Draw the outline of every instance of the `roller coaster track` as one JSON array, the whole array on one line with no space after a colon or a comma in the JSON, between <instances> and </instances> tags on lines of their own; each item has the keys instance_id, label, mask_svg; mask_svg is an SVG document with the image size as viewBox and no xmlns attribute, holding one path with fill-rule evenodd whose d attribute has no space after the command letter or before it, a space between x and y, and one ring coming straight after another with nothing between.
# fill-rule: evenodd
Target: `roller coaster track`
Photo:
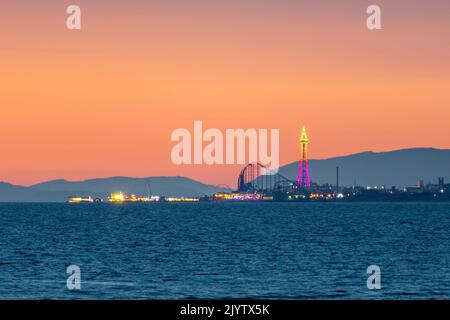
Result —
<instances>
[{"instance_id":1,"label":"roller coaster track","mask_svg":"<svg viewBox=\"0 0 450 320\"><path fill-rule=\"evenodd\" d=\"M284 192L297 188L297 183L278 173L271 172L269 168L259 163L251 163L242 169L239 175L237 183L238 188L237 192L259 192L263 193Z\"/></svg>"}]
</instances>

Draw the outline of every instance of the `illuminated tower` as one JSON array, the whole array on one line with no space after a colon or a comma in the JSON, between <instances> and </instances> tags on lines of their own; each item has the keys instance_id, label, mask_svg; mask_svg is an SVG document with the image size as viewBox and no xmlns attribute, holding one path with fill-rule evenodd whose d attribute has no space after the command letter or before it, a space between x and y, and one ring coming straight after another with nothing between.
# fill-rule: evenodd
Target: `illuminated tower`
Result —
<instances>
[{"instance_id":1,"label":"illuminated tower","mask_svg":"<svg viewBox=\"0 0 450 320\"><path fill-rule=\"evenodd\" d=\"M305 125L304 127L303 125L302 130L300 137L300 161L298 179L298 186L301 188L309 188L310 186L310 180L308 164L308 152L307 154L308 146L308 137L307 135Z\"/></svg>"}]
</instances>

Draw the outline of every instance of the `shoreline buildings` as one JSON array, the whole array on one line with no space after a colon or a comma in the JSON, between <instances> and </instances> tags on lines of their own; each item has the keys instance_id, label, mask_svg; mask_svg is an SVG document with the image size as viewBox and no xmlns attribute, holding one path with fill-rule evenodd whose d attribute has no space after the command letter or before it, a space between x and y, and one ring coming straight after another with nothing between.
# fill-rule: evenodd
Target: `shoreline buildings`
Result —
<instances>
[{"instance_id":1,"label":"shoreline buildings","mask_svg":"<svg viewBox=\"0 0 450 320\"><path fill-rule=\"evenodd\" d=\"M134 193L129 196L124 193L120 191L121 192L112 193L107 201L112 202L118 203L127 202L155 202L160 201L160 197L158 196L150 196L146 197L136 196Z\"/></svg>"},{"instance_id":2,"label":"shoreline buildings","mask_svg":"<svg viewBox=\"0 0 450 320\"><path fill-rule=\"evenodd\" d=\"M357 186L347 187L339 185L339 166L336 167L336 185L328 184L320 185L311 181L308 160L308 154L309 138L305 126L302 126L299 139L299 166L297 180L294 181L278 173L272 174L265 174L270 171L259 163L250 163L241 170L237 182L237 190L200 197L140 196L133 194L129 196L123 192L112 193L108 199L109 203L148 202L238 202L247 201L276 202L341 201L450 201L450 184L445 185L443 177L439 177L438 184L424 184L423 180L418 181L416 186L399 189L393 187L389 189L384 186L375 186L367 187ZM90 197L70 197L68 203L101 202L101 199L94 199Z\"/></svg>"},{"instance_id":3,"label":"shoreline buildings","mask_svg":"<svg viewBox=\"0 0 450 320\"><path fill-rule=\"evenodd\" d=\"M69 203L93 203L94 201L94 199L90 196L88 197L70 197L68 200Z\"/></svg>"}]
</instances>

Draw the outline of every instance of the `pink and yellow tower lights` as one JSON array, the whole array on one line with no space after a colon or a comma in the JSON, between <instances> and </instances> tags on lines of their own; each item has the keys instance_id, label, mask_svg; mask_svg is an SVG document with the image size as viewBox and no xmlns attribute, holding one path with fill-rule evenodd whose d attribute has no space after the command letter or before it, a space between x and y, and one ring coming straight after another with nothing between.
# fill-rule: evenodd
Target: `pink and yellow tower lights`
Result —
<instances>
[{"instance_id":1,"label":"pink and yellow tower lights","mask_svg":"<svg viewBox=\"0 0 450 320\"><path fill-rule=\"evenodd\" d=\"M300 137L300 159L298 179L298 186L301 188L309 188L310 186L310 179L308 163L308 146L309 140L306 131L306 127L304 126L303 125Z\"/></svg>"}]
</instances>

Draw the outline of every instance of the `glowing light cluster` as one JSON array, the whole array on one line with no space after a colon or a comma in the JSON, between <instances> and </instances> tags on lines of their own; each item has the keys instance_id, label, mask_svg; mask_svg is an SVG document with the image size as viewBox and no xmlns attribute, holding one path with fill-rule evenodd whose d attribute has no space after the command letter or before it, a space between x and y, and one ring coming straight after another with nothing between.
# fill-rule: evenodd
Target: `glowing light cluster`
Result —
<instances>
[{"instance_id":1,"label":"glowing light cluster","mask_svg":"<svg viewBox=\"0 0 450 320\"><path fill-rule=\"evenodd\" d=\"M218 193L213 196L217 200L240 200L244 201L245 200L259 200L263 199L261 194L249 193Z\"/></svg>"},{"instance_id":2,"label":"glowing light cluster","mask_svg":"<svg viewBox=\"0 0 450 320\"><path fill-rule=\"evenodd\" d=\"M90 203L94 202L94 200L93 198L89 196L90 197L70 197L68 200L69 203L81 203L85 202Z\"/></svg>"},{"instance_id":3,"label":"glowing light cluster","mask_svg":"<svg viewBox=\"0 0 450 320\"><path fill-rule=\"evenodd\" d=\"M134 194L130 194L132 195L128 196L122 192L115 192L117 193L112 193L108 200L111 202L121 203L122 202L155 202L160 201L160 197L158 196L144 197L137 196Z\"/></svg>"},{"instance_id":4,"label":"glowing light cluster","mask_svg":"<svg viewBox=\"0 0 450 320\"><path fill-rule=\"evenodd\" d=\"M167 202L198 202L199 200L198 198L182 197L169 197L164 200Z\"/></svg>"},{"instance_id":5,"label":"glowing light cluster","mask_svg":"<svg viewBox=\"0 0 450 320\"><path fill-rule=\"evenodd\" d=\"M311 193L310 195L310 199L332 199L334 198L334 194L330 193L326 194L318 193Z\"/></svg>"},{"instance_id":6,"label":"glowing light cluster","mask_svg":"<svg viewBox=\"0 0 450 320\"><path fill-rule=\"evenodd\" d=\"M110 202L124 202L125 200L125 195L121 192L117 192L112 194L111 195L109 199Z\"/></svg>"}]
</instances>

